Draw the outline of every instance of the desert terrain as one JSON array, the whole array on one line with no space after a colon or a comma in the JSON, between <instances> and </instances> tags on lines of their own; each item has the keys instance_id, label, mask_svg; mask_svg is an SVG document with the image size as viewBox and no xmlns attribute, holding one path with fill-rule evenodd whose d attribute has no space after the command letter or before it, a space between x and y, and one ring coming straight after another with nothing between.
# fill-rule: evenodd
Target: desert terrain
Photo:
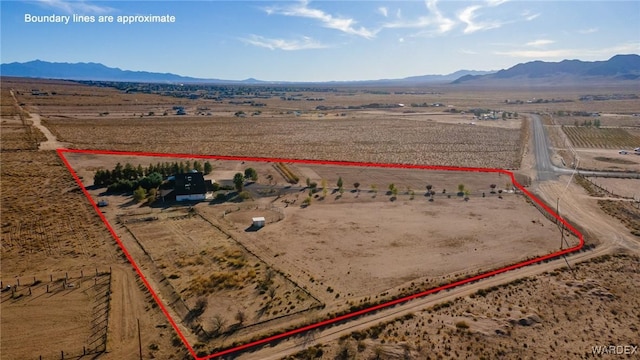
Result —
<instances>
[{"instance_id":1,"label":"desert terrain","mask_svg":"<svg viewBox=\"0 0 640 360\"><path fill-rule=\"evenodd\" d=\"M201 356L276 332L307 324L363 305L408 294L557 250L562 240L556 225L509 186L509 179L493 174L286 164L301 180L275 197L269 187L285 190L286 182L270 164L215 161L212 179L228 179L251 164L259 173L250 198L240 202L207 201L187 206L135 204L130 194L104 195L104 189L90 187L96 170L112 168L117 161L146 166L160 160L136 156L68 154L70 164L93 198L109 197L110 203L99 216L53 148L150 152L192 155L217 155L514 169L529 189L583 231L590 249L578 254L509 272L337 325L246 352L242 358L319 358L582 357L591 354L592 344L638 346L636 293L638 282L638 211L632 190L640 180L587 177L596 187L568 175L536 183L529 113L541 112L553 148L568 167L574 161L590 170L638 172L637 155L618 155L619 147L638 147L638 99L580 101L581 89L492 89L437 88L373 92L358 88L303 92L306 97L323 101L293 101L276 97L260 100L264 105L131 92L62 81L2 78L2 286L2 320L1 359L78 357L88 352L105 359L138 359L140 348L145 358L193 358L189 345ZM581 124L592 115L558 121L558 111L599 112L600 126ZM231 273L239 283L228 290L212 289L206 279ZM306 180L320 184L325 179L330 193L314 192L308 204ZM246 231L252 217L265 215L269 223L260 231ZM100 217L106 218L129 253L124 254ZM210 337L219 322L236 337ZM497 119L483 120L474 115L475 108L490 109ZM468 202L455 194L460 183L468 190ZM36 333L39 343L16 341L25 335ZM432 202L424 194L428 183L436 190ZM604 92L638 92L632 89L589 89ZM344 193L336 192L338 177L344 180ZM402 105L371 109L371 103ZM270 282L261 295L259 287L268 277ZM569 237L564 247L576 245L577 239ZM491 195L490 183L504 192ZM554 98L572 102L537 102ZM187 115L176 115L176 106L183 108ZM140 274L133 269L130 259L139 265ZM64 342L51 335L64 333Z\"/></svg>"},{"instance_id":2,"label":"desert terrain","mask_svg":"<svg viewBox=\"0 0 640 360\"><path fill-rule=\"evenodd\" d=\"M107 198L111 206L102 211L138 264L143 265L146 278L158 279L157 288L164 288L163 282L168 281L166 292L177 318L185 318L196 306L204 307L198 317L185 322L184 326L194 328L194 342L201 329L212 331L214 319L238 328L226 335L223 344L234 343L267 331L271 334L286 325L307 323L352 309L412 294L447 282L554 252L559 249L561 236L556 225L532 206L522 194L515 193L507 176L499 173L473 173L457 171L416 170L310 164L288 164L287 169L320 184L348 182L342 194L336 186L327 186L326 192L318 189L311 203L301 205L307 196L308 187L291 188L270 162L212 160L213 170L206 177L223 181L244 168L257 169L258 180L244 187L254 196L241 202L214 201L192 205L187 209L177 204L158 202L150 207L132 204L128 197L105 195L104 188L90 189L94 202ZM111 168L123 158L137 165L168 161L172 158L121 156L70 153L64 156L85 180L85 187L92 187L90 169ZM258 231L247 231L254 216L266 216L269 225ZM466 189L467 201L454 192L461 182ZM567 233L565 247L577 246L578 240ZM378 193L377 188L386 189L390 183L400 189L396 196L389 190ZM372 184L363 189L350 185L364 179ZM424 189L426 183L439 191L427 197ZM234 275L231 280L222 276L226 271ZM233 319L239 312L247 319ZM224 190L210 196L216 199Z\"/></svg>"}]
</instances>

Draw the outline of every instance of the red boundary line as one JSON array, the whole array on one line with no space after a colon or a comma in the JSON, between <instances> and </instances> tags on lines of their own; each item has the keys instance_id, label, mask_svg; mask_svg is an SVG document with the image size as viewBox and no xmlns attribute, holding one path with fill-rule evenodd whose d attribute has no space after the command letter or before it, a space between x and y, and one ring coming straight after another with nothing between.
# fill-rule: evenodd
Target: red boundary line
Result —
<instances>
[{"instance_id":1,"label":"red boundary line","mask_svg":"<svg viewBox=\"0 0 640 360\"><path fill-rule=\"evenodd\" d=\"M353 318L429 295L444 290L449 289L550 259L580 250L584 245L584 238L581 233L516 181L514 174L510 171L502 169L463 167L397 164L343 161L313 160L249 157L183 154L97 150L57 149L57 153L78 184L85 195L147 288L156 302L183 342L192 356L197 360L207 360L231 354L277 340ZM509 176L513 185L553 216L578 237L580 243L576 246L494 270L384 303L292 330L278 334L202 357L198 357L195 351L168 312L166 308L141 271L101 211L84 186L82 182L65 157L63 153L73 153L107 155L120 155L179 158L250 161L267 162L283 162L309 164L390 168L455 171L483 172L490 173L501 173Z\"/></svg>"}]
</instances>

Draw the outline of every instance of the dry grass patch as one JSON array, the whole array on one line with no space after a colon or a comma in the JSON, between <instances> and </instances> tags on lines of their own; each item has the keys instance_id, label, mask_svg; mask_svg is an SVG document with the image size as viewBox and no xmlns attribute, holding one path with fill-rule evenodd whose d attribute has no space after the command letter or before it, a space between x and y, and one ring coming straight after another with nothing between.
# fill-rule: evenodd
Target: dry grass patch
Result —
<instances>
[{"instance_id":1,"label":"dry grass patch","mask_svg":"<svg viewBox=\"0 0 640 360\"><path fill-rule=\"evenodd\" d=\"M531 357L536 358L580 358L592 356L592 346L608 344L637 345L638 332L637 319L640 314L636 301L640 291L636 284L640 279L640 257L625 255L607 256L572 265L572 269L564 268L557 271L515 281L472 296L458 299L430 309L412 314L356 332L337 341L332 341L321 348L324 357L336 358L346 350L364 359L407 357L419 359L438 358L471 358L478 359ZM307 359L306 355L318 352L307 350L290 358L294 359Z\"/></svg>"}]
</instances>

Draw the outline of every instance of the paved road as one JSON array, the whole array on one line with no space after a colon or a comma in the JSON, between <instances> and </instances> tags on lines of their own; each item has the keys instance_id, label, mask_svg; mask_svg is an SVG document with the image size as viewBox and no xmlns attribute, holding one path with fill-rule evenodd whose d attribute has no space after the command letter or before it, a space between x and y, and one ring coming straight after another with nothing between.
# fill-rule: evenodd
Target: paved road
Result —
<instances>
[{"instance_id":1,"label":"paved road","mask_svg":"<svg viewBox=\"0 0 640 360\"><path fill-rule=\"evenodd\" d=\"M531 114L531 123L533 135L534 151L536 161L537 181L555 180L560 175L569 175L573 173L574 169L563 168L555 166L551 161L549 140L544 127L542 121L538 115ZM589 176L613 177L640 178L640 173L613 172L599 171L591 171L579 170L578 173L582 175Z\"/></svg>"}]
</instances>

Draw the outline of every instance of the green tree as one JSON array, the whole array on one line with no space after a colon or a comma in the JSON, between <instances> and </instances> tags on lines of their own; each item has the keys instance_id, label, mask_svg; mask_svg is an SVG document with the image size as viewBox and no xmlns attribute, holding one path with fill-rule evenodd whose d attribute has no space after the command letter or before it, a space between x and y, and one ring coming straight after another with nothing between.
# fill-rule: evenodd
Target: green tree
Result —
<instances>
[{"instance_id":1,"label":"green tree","mask_svg":"<svg viewBox=\"0 0 640 360\"><path fill-rule=\"evenodd\" d=\"M140 180L138 184L145 189L148 190L157 188L157 187L161 185L163 180L161 175L159 173L155 172L154 172L145 177Z\"/></svg>"},{"instance_id":2,"label":"green tree","mask_svg":"<svg viewBox=\"0 0 640 360\"><path fill-rule=\"evenodd\" d=\"M154 203L157 199L158 194L156 188L151 188L148 193L148 197L147 200L149 204L150 204Z\"/></svg>"},{"instance_id":3,"label":"green tree","mask_svg":"<svg viewBox=\"0 0 640 360\"><path fill-rule=\"evenodd\" d=\"M122 175L124 179L129 180L135 180L137 177L136 171L132 165L133 164L127 163L126 163L123 170Z\"/></svg>"},{"instance_id":4,"label":"green tree","mask_svg":"<svg viewBox=\"0 0 640 360\"><path fill-rule=\"evenodd\" d=\"M337 181L337 186L339 189L343 187L343 181L341 177L339 177L339 179Z\"/></svg>"},{"instance_id":5,"label":"green tree","mask_svg":"<svg viewBox=\"0 0 640 360\"><path fill-rule=\"evenodd\" d=\"M359 193L359 188L361 184L359 182L355 182L353 185L357 192Z\"/></svg>"},{"instance_id":6,"label":"green tree","mask_svg":"<svg viewBox=\"0 0 640 360\"><path fill-rule=\"evenodd\" d=\"M244 177L242 173L237 173L234 175L233 182L237 191L240 192L243 190L244 182Z\"/></svg>"},{"instance_id":7,"label":"green tree","mask_svg":"<svg viewBox=\"0 0 640 360\"><path fill-rule=\"evenodd\" d=\"M253 181L257 181L258 177L258 175L257 171L253 168L250 167L250 168L245 169L244 173L244 177L247 179L251 179Z\"/></svg>"},{"instance_id":8,"label":"green tree","mask_svg":"<svg viewBox=\"0 0 640 360\"><path fill-rule=\"evenodd\" d=\"M238 195L241 200L247 200L251 198L251 196L249 192L247 191L240 191Z\"/></svg>"},{"instance_id":9,"label":"green tree","mask_svg":"<svg viewBox=\"0 0 640 360\"><path fill-rule=\"evenodd\" d=\"M201 164L198 160L194 161L193 166L194 170L198 171L199 172L203 172L203 168L202 163Z\"/></svg>"},{"instance_id":10,"label":"green tree","mask_svg":"<svg viewBox=\"0 0 640 360\"><path fill-rule=\"evenodd\" d=\"M118 162L114 168L114 169L111 174L112 176L112 182L115 182L123 178L123 166Z\"/></svg>"},{"instance_id":11,"label":"green tree","mask_svg":"<svg viewBox=\"0 0 640 360\"><path fill-rule=\"evenodd\" d=\"M213 168L210 162L208 161L207 160L204 164L204 174L210 174L212 172Z\"/></svg>"},{"instance_id":12,"label":"green tree","mask_svg":"<svg viewBox=\"0 0 640 360\"><path fill-rule=\"evenodd\" d=\"M147 196L147 191L143 188L140 186L134 191L133 196L134 200L139 203L140 202L142 202Z\"/></svg>"}]
</instances>

